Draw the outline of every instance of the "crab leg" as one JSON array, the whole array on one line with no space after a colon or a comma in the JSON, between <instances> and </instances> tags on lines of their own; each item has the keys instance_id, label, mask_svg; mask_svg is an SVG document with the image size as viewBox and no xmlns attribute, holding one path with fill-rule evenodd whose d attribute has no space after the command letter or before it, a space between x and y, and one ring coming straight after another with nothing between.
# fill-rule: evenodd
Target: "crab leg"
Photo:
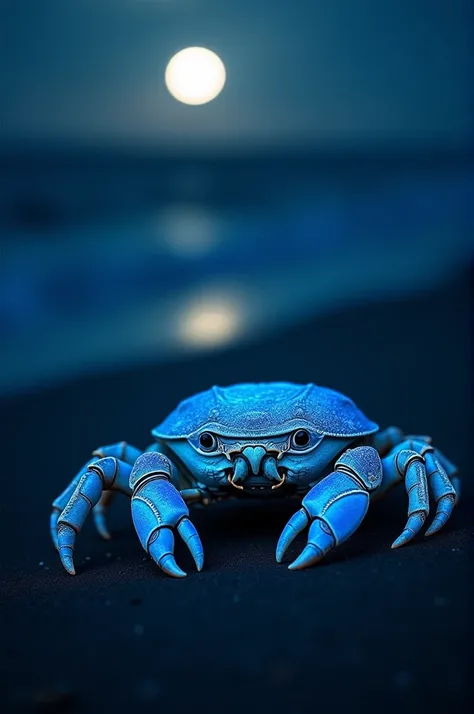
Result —
<instances>
[{"instance_id":1,"label":"crab leg","mask_svg":"<svg viewBox=\"0 0 474 714\"><path fill-rule=\"evenodd\" d=\"M445 524L449 518L454 508L457 499L457 495L454 483L451 482L446 471L438 458L432 453L425 454L425 460L427 475L427 480L430 487L437 506L436 512L431 525L426 532L424 536L429 536L440 530Z\"/></svg>"},{"instance_id":2,"label":"crab leg","mask_svg":"<svg viewBox=\"0 0 474 714\"><path fill-rule=\"evenodd\" d=\"M112 445L100 447L92 453L99 458L103 458L107 456L113 456L128 464L132 465L143 451L124 441ZM98 504L92 509L92 514L96 528L99 534L103 539L107 540L111 539L111 535L107 527L105 515L116 493L112 491L107 491L102 494Z\"/></svg>"},{"instance_id":3,"label":"crab leg","mask_svg":"<svg viewBox=\"0 0 474 714\"><path fill-rule=\"evenodd\" d=\"M458 475L458 469L439 449L435 448L432 456L440 463L450 482L455 490L455 504L458 502L461 494L461 483ZM433 486L433 491L435 494L435 490Z\"/></svg>"},{"instance_id":4,"label":"crab leg","mask_svg":"<svg viewBox=\"0 0 474 714\"><path fill-rule=\"evenodd\" d=\"M79 480L70 499L57 520L58 550L63 565L70 574L75 575L73 556L76 537L93 507L97 504L104 490L118 490L130 496L131 491L128 481L131 469L131 465L112 457L106 457L91 464Z\"/></svg>"},{"instance_id":5,"label":"crab leg","mask_svg":"<svg viewBox=\"0 0 474 714\"><path fill-rule=\"evenodd\" d=\"M114 491L104 491L97 505L92 510L92 514L95 526L102 539L108 540L112 537L107 526L105 515L115 495Z\"/></svg>"},{"instance_id":6,"label":"crab leg","mask_svg":"<svg viewBox=\"0 0 474 714\"><path fill-rule=\"evenodd\" d=\"M408 509L408 519L402 534L392 543L392 548L396 548L409 542L421 529L429 513L429 501L427 480L423 457L417 453L407 450L399 451L394 461L395 468L405 477L405 487L408 497L409 504Z\"/></svg>"},{"instance_id":7,"label":"crab leg","mask_svg":"<svg viewBox=\"0 0 474 714\"><path fill-rule=\"evenodd\" d=\"M59 517L74 492L79 481L89 466L101 459L107 457L113 457L131 465L143 451L123 441L109 445L100 447L94 451L92 456L67 487L55 500L52 505L52 510L50 518L50 529L52 540L57 550L57 525ZM111 537L106 525L105 518L105 512L112 499L112 493L104 493L99 502L93 509L93 518L97 529L102 538L107 539Z\"/></svg>"},{"instance_id":8,"label":"crab leg","mask_svg":"<svg viewBox=\"0 0 474 714\"><path fill-rule=\"evenodd\" d=\"M50 517L50 532L55 548L58 549L58 519L71 498L81 478L89 466L98 460L92 457L78 473L66 488L55 500L52 505L52 511Z\"/></svg>"},{"instance_id":9,"label":"crab leg","mask_svg":"<svg viewBox=\"0 0 474 714\"><path fill-rule=\"evenodd\" d=\"M405 448L416 451L421 454L426 453L426 446L431 445L432 437L425 435L405 436L400 428L392 426L376 434L373 439L373 445L377 450L381 457L395 453L396 450L400 450ZM434 447L433 452L434 456L440 463L449 480L452 484L456 492L455 497L455 505L460 498L460 481L457 475L458 470L440 450ZM394 476L392 481L384 474L383 481L381 487L377 492L376 497L381 496L388 488L401 480L400 474ZM436 496L433 488L433 494Z\"/></svg>"},{"instance_id":10,"label":"crab leg","mask_svg":"<svg viewBox=\"0 0 474 714\"><path fill-rule=\"evenodd\" d=\"M423 526L430 511L429 496L430 491L436 505L436 511L431 525L426 532L426 536L432 535L441 529L450 517L459 495L459 481L456 477L457 469L448 459L430 444L426 438L422 441L419 437L407 438L399 444L382 460L383 468L383 479L380 490L381 495L397 483L404 481L409 501L407 522L402 534L392 543L392 549L406 544L416 536Z\"/></svg>"}]
</instances>

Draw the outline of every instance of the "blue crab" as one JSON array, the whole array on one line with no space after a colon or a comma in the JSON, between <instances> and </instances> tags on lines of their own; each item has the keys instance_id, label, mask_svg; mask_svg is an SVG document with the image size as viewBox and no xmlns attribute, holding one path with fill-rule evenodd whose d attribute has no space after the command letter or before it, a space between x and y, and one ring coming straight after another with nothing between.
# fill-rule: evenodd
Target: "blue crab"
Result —
<instances>
[{"instance_id":1,"label":"blue crab","mask_svg":"<svg viewBox=\"0 0 474 714\"><path fill-rule=\"evenodd\" d=\"M426 536L439 531L448 520L460 494L456 467L424 436L406 436L396 426L380 431L378 425L368 419L349 398L331 389L310 384L302 385L281 382L214 387L185 400L153 431L154 443L143 451L124 442L98 448L63 493L54 501L50 524L52 537L66 572L75 574L73 555L76 537L91 510L98 530L104 538L109 538L104 513L114 490L130 496L133 523L142 546L164 573L180 578L186 575L174 559L175 533L186 542L198 570L203 568L204 552L198 533L189 516L188 504L207 503L227 497L300 495L302 504L283 529L276 548L276 559L279 564L293 539L308 527L307 543L301 553L288 567L293 571L318 563L329 551L352 535L362 522L371 501L383 495L395 484L403 482L408 496L408 521L391 548L405 545L419 533L429 514L431 497L437 507Z\"/></svg>"}]
</instances>

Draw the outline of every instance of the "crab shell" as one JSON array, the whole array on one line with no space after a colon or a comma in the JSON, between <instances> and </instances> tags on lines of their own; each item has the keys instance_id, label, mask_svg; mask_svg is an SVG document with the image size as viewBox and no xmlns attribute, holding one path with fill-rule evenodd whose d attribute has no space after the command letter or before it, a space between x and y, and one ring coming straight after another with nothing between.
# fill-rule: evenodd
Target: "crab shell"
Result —
<instances>
[{"instance_id":1,"label":"crab shell","mask_svg":"<svg viewBox=\"0 0 474 714\"><path fill-rule=\"evenodd\" d=\"M276 383L242 384L225 387L213 387L181 402L167 418L152 431L155 438L165 441L191 437L204 429L224 437L233 437L249 439L281 435L302 428L327 436L345 438L360 437L375 433L379 429L378 425L368 419L349 398L336 391L312 384L302 385L283 382Z\"/></svg>"}]
</instances>

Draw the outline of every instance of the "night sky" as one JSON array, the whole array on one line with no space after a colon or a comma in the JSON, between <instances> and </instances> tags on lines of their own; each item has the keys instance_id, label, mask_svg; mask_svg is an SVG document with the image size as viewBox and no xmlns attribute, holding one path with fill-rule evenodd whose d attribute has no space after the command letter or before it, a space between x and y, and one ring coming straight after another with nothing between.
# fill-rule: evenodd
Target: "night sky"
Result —
<instances>
[{"instance_id":1,"label":"night sky","mask_svg":"<svg viewBox=\"0 0 474 714\"><path fill-rule=\"evenodd\" d=\"M21 0L0 6L0 87L3 140L46 136L135 141L236 144L260 142L268 143L396 141L402 143L464 145L471 132L471 73L470 51L474 29L473 4L467 0L334 0L325 2L269 0L97 0ZM227 68L228 82L219 100L191 110L173 100L163 85L165 65L173 54L188 45L203 45L219 53Z\"/></svg>"}]
</instances>

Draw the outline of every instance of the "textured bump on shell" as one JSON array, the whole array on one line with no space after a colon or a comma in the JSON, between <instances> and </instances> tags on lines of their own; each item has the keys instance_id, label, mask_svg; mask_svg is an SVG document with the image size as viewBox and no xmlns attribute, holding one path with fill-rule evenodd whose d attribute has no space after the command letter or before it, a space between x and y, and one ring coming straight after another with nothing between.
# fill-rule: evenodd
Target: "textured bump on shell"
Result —
<instances>
[{"instance_id":1,"label":"textured bump on shell","mask_svg":"<svg viewBox=\"0 0 474 714\"><path fill-rule=\"evenodd\" d=\"M175 410L152 431L155 437L163 440L186 438L204 428L222 436L249 438L280 435L299 428L309 428L327 436L344 437L355 437L375 433L379 426L367 418L349 398L331 389L310 384L304 385L282 382L278 383L241 384L225 387L213 387L181 402Z\"/></svg>"}]
</instances>

